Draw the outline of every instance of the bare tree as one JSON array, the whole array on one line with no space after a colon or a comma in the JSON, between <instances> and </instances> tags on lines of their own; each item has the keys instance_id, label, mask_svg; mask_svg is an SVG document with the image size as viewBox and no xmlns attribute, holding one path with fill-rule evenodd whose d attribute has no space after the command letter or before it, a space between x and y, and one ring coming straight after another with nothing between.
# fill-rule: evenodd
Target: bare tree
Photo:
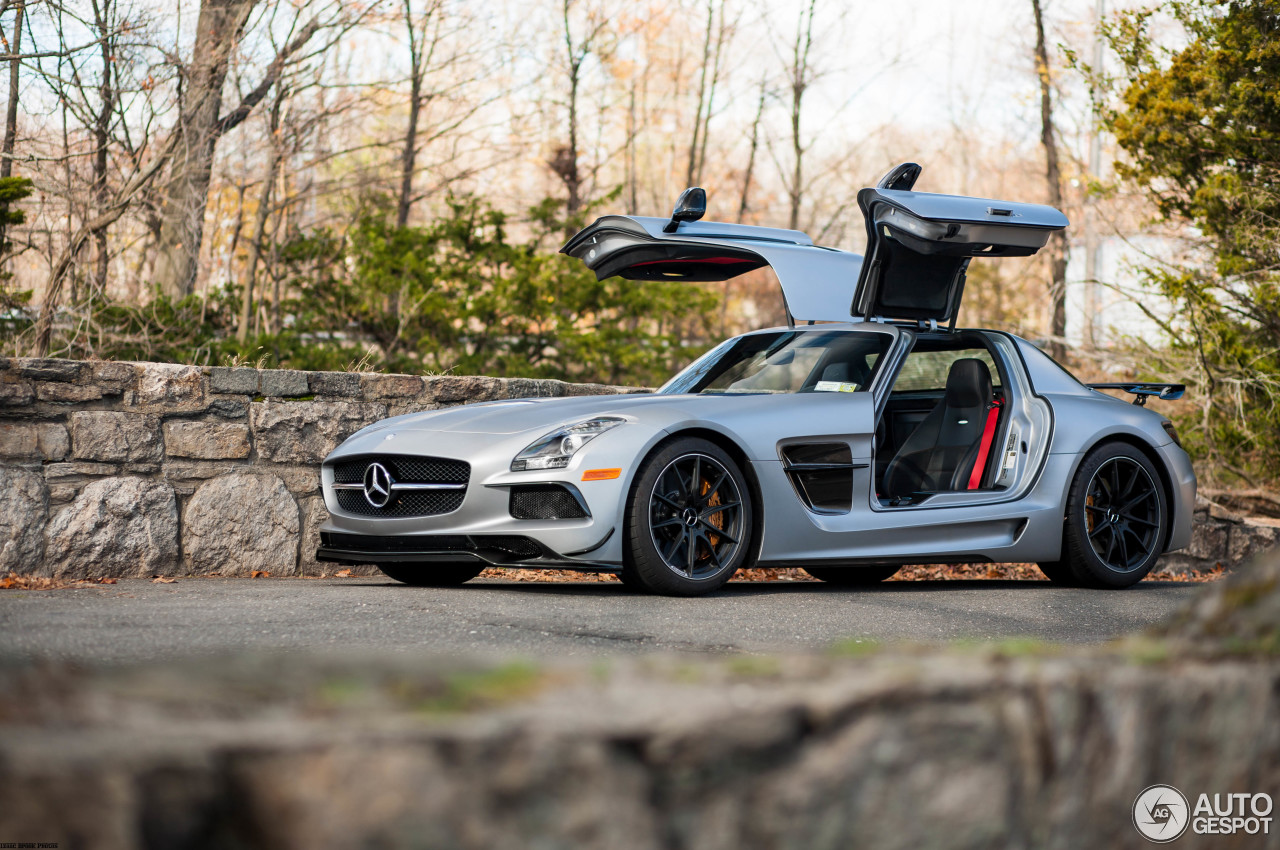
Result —
<instances>
[{"instance_id":1,"label":"bare tree","mask_svg":"<svg viewBox=\"0 0 1280 850\"><path fill-rule=\"evenodd\" d=\"M817 0L809 0L808 6L802 6L797 21L788 82L790 101L790 136L793 160L793 170L787 189L790 206L789 227L794 230L799 228L804 186L803 173L803 161L806 148L803 142L801 122L804 95L815 79L811 58L813 43L813 26Z\"/></svg>"},{"instance_id":2,"label":"bare tree","mask_svg":"<svg viewBox=\"0 0 1280 850\"><path fill-rule=\"evenodd\" d=\"M0 144L0 179L10 178L12 174L12 160L16 140L17 120L19 101L19 79L21 64L21 40L25 7L23 0L19 0L13 5L14 15L10 39L0 28L0 44L10 56L9 67L9 80L3 140ZM0 218L0 251L6 243L5 222ZM4 14L10 4L9 0L3 0L0 4L0 17Z\"/></svg>"},{"instance_id":3,"label":"bare tree","mask_svg":"<svg viewBox=\"0 0 1280 850\"><path fill-rule=\"evenodd\" d=\"M1031 0L1036 33L1035 60L1040 89L1041 141L1045 151L1046 179L1050 206L1061 209L1063 205L1061 174L1053 114L1052 87L1041 0ZM1065 354L1067 244L1065 231L1057 231L1051 235L1045 250L1050 268L1050 283L1049 290L1051 311L1049 352L1053 357L1060 358Z\"/></svg>"},{"instance_id":4,"label":"bare tree","mask_svg":"<svg viewBox=\"0 0 1280 850\"><path fill-rule=\"evenodd\" d=\"M407 224L413 205L440 187L430 186L424 190L415 190L415 178L424 168L421 162L424 148L444 141L456 147L445 158L462 160L457 148L467 136L473 119L493 102L512 93L508 90L492 90L487 95L473 91L494 69L482 60L493 58L472 32L481 29L475 18L464 9L455 9L446 5L446 0L425 0L425 7L415 11L414 0L402 0L402 16L408 43L410 63L409 89L409 111L399 159L399 184L396 222L399 227ZM446 185L470 172L472 167L461 165L438 176Z\"/></svg>"},{"instance_id":5,"label":"bare tree","mask_svg":"<svg viewBox=\"0 0 1280 850\"><path fill-rule=\"evenodd\" d=\"M418 153L418 132L424 97L425 78L440 42L439 18L443 13L443 0L428 0L425 9L415 18L412 0L403 0L403 11L410 58L410 94L408 122L401 158L401 180L397 210L397 225L402 227L407 224L413 198L413 181Z\"/></svg>"},{"instance_id":6,"label":"bare tree","mask_svg":"<svg viewBox=\"0 0 1280 850\"><path fill-rule=\"evenodd\" d=\"M748 154L743 176L741 192L737 215L737 222L743 222L750 208L750 194L753 184L756 158L759 149L761 124L764 114L768 91L767 86L767 79L763 75L760 80L755 114L749 133Z\"/></svg>"},{"instance_id":7,"label":"bare tree","mask_svg":"<svg viewBox=\"0 0 1280 850\"><path fill-rule=\"evenodd\" d=\"M287 90L280 86L273 100L268 119L268 132L269 148L266 167L261 186L255 216L252 236L250 241L248 266L244 276L244 286L236 340L242 345L247 342L251 321L254 314L255 281L266 235L266 228L271 209L272 194L276 181L282 154L280 134L280 117Z\"/></svg>"},{"instance_id":8,"label":"bare tree","mask_svg":"<svg viewBox=\"0 0 1280 850\"><path fill-rule=\"evenodd\" d=\"M558 148L549 166L563 183L566 191L565 216L570 222L577 216L585 202L583 195L583 175L580 160L580 102L584 68L588 59L601 48L607 26L607 17L588 10L585 19L584 33L576 39L570 17L575 0L562 0L562 28L565 68L568 86L566 105L567 113L567 143ZM574 229L570 223L568 230Z\"/></svg>"},{"instance_id":9,"label":"bare tree","mask_svg":"<svg viewBox=\"0 0 1280 850\"><path fill-rule=\"evenodd\" d=\"M116 113L116 93L114 85L115 38L116 29L113 25L112 0L91 0L94 33L100 41L101 75L98 94L99 100L93 122L93 139L94 143L92 192L95 206L100 209L109 204L108 173L108 150L110 143L110 124ZM94 286L98 292L105 292L109 262L108 231L105 225L92 232L95 249L95 263Z\"/></svg>"},{"instance_id":10,"label":"bare tree","mask_svg":"<svg viewBox=\"0 0 1280 850\"><path fill-rule=\"evenodd\" d=\"M267 67L259 83L241 98L240 103L229 112L223 113L223 89L228 73L231 55L240 42L250 15L259 0L202 0L191 61L183 67L178 131L183 142L177 147L159 212L154 277L164 293L177 299L191 293L195 282L216 144L227 133L240 125L278 82L287 65L301 54L309 41L326 23L316 16L303 23L301 17L294 17L284 42Z\"/></svg>"},{"instance_id":11,"label":"bare tree","mask_svg":"<svg viewBox=\"0 0 1280 850\"><path fill-rule=\"evenodd\" d=\"M727 31L723 2L719 8L719 17L714 0L708 0L696 105L688 156L685 186L694 186L702 182L702 172L706 157L707 141L714 100L722 69L722 60Z\"/></svg>"}]
</instances>

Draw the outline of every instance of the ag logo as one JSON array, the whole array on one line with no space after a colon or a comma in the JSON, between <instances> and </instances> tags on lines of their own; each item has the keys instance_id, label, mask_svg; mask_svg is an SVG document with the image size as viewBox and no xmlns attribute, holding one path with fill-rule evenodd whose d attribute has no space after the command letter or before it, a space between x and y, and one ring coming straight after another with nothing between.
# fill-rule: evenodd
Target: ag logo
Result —
<instances>
[{"instance_id":1,"label":"ag logo","mask_svg":"<svg viewBox=\"0 0 1280 850\"><path fill-rule=\"evenodd\" d=\"M1166 843L1175 840L1185 832L1190 820L1189 806L1184 795L1172 786L1160 784L1148 787L1139 794L1133 804L1132 817L1135 827L1147 839L1156 843Z\"/></svg>"}]
</instances>

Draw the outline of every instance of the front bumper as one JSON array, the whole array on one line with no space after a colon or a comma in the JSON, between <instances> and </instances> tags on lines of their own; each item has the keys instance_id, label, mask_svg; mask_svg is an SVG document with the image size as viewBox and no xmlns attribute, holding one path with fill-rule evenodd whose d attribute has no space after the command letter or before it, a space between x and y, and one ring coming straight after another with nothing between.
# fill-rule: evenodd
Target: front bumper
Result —
<instances>
[{"instance_id":1,"label":"front bumper","mask_svg":"<svg viewBox=\"0 0 1280 850\"><path fill-rule=\"evenodd\" d=\"M317 561L355 564L378 563L482 563L493 566L536 568L571 567L581 569L591 566L556 553L532 538L518 535L421 535L392 537L321 532L321 544L316 554Z\"/></svg>"},{"instance_id":2,"label":"front bumper","mask_svg":"<svg viewBox=\"0 0 1280 850\"><path fill-rule=\"evenodd\" d=\"M546 430L503 435L404 430L389 440L384 430L355 437L326 458L321 474L324 499L331 518L320 527L322 540L317 559L347 563L375 563L380 561L476 561L498 565L571 566L578 568L620 568L622 559L621 525L635 464L664 433L634 421L598 436L574 455L566 469L510 472L511 459ZM335 496L332 464L356 455L395 455L460 459L471 463L471 476L458 509L438 515L401 517L360 515L342 510ZM528 484L562 484L577 490L590 515L584 518L547 520L514 519L510 511L510 488ZM585 469L616 468L623 470L617 479L582 481ZM524 538L538 548L538 553L507 551L500 538Z\"/></svg>"}]
</instances>

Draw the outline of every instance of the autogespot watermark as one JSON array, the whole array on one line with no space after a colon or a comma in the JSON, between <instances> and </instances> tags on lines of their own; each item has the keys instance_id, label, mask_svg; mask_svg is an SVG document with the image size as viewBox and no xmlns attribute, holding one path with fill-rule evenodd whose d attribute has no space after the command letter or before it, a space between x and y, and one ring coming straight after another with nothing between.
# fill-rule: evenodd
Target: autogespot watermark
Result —
<instances>
[{"instance_id":1,"label":"autogespot watermark","mask_svg":"<svg viewBox=\"0 0 1280 850\"><path fill-rule=\"evenodd\" d=\"M1267 793L1200 793L1193 807L1183 793L1171 785L1159 784L1144 789L1133 802L1132 815L1134 826L1145 838L1155 843L1170 843L1182 835L1189 829L1196 835L1234 835L1240 833L1251 835L1270 835L1272 819L1273 801Z\"/></svg>"}]
</instances>

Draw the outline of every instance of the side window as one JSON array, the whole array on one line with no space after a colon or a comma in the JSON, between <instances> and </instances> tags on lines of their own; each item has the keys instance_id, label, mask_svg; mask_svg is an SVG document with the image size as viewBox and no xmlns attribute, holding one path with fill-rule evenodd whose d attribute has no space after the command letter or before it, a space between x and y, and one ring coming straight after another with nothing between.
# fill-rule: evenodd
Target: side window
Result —
<instances>
[{"instance_id":1,"label":"side window","mask_svg":"<svg viewBox=\"0 0 1280 850\"><path fill-rule=\"evenodd\" d=\"M893 389L894 393L909 392L941 391L945 389L948 374L953 363L958 360L968 358L980 360L986 364L990 372L994 388L999 389L1000 383L999 372L989 352L984 348L937 351L912 351L905 361Z\"/></svg>"}]
</instances>

